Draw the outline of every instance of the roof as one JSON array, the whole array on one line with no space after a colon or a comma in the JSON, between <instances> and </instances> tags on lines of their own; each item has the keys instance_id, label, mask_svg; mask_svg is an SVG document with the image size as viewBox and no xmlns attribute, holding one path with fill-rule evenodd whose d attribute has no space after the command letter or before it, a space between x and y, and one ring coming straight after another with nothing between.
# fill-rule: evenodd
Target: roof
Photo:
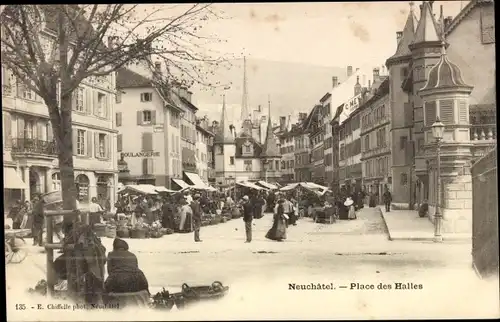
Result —
<instances>
[{"instance_id":1,"label":"roof","mask_svg":"<svg viewBox=\"0 0 500 322\"><path fill-rule=\"evenodd\" d=\"M439 34L440 29L435 19L429 2L424 0L421 16L417 28L415 32L413 41L412 41L411 45L427 42L440 42L442 38Z\"/></svg>"},{"instance_id":2,"label":"roof","mask_svg":"<svg viewBox=\"0 0 500 322\"><path fill-rule=\"evenodd\" d=\"M133 88L148 87L152 87L152 81L146 77L139 74L129 69L123 67L118 69L116 75L116 84L117 88Z\"/></svg>"},{"instance_id":3,"label":"roof","mask_svg":"<svg viewBox=\"0 0 500 322\"><path fill-rule=\"evenodd\" d=\"M262 158L280 158L281 156L280 150L278 147L273 130L272 124L271 121L271 114L270 107L269 105L268 118L268 122L265 141L264 142L261 155Z\"/></svg>"},{"instance_id":4,"label":"roof","mask_svg":"<svg viewBox=\"0 0 500 322\"><path fill-rule=\"evenodd\" d=\"M198 112L198 108L188 100L185 98L179 95L179 97L182 103L184 103L189 108L196 112L197 110Z\"/></svg>"},{"instance_id":5,"label":"roof","mask_svg":"<svg viewBox=\"0 0 500 322\"><path fill-rule=\"evenodd\" d=\"M223 96L223 103L221 115L221 120L215 134L214 143L230 144L234 143L234 138L231 132L230 133L229 122L227 116L225 100L225 96Z\"/></svg>"},{"instance_id":6,"label":"roof","mask_svg":"<svg viewBox=\"0 0 500 322\"><path fill-rule=\"evenodd\" d=\"M327 92L320 100L321 103L325 102L327 99L331 97L331 93L329 92Z\"/></svg>"},{"instance_id":7,"label":"roof","mask_svg":"<svg viewBox=\"0 0 500 322\"><path fill-rule=\"evenodd\" d=\"M439 61L429 72L428 80L425 85L419 92L435 89L447 88L460 87L466 87L472 90L472 87L468 85L463 81L459 67L455 64L450 61L447 56L444 42L443 41L441 57Z\"/></svg>"},{"instance_id":8,"label":"roof","mask_svg":"<svg viewBox=\"0 0 500 322\"><path fill-rule=\"evenodd\" d=\"M409 45L413 42L416 29L418 21L415 15L412 7L409 13L403 30L401 39L399 40L395 54L388 59L388 61L407 56L411 55L411 50L410 52Z\"/></svg>"},{"instance_id":9,"label":"roof","mask_svg":"<svg viewBox=\"0 0 500 322\"><path fill-rule=\"evenodd\" d=\"M457 15L450 23L446 29L444 35L446 37L455 30L458 25L464 20L473 9L479 5L485 4L489 5L493 5L494 1L492 0L471 0Z\"/></svg>"},{"instance_id":10,"label":"roof","mask_svg":"<svg viewBox=\"0 0 500 322\"><path fill-rule=\"evenodd\" d=\"M309 114L304 123L304 130L309 131L311 126L313 123L313 118L314 120L315 115L317 115L322 107L321 105L315 105L314 107Z\"/></svg>"},{"instance_id":11,"label":"roof","mask_svg":"<svg viewBox=\"0 0 500 322\"><path fill-rule=\"evenodd\" d=\"M235 157L244 157L242 152L242 148L244 144L248 141L252 143L254 149L253 152L252 158L256 158L260 156L262 152L262 147L253 137L249 136L242 136L244 137L239 137L235 138L236 149L235 153Z\"/></svg>"},{"instance_id":12,"label":"roof","mask_svg":"<svg viewBox=\"0 0 500 322\"><path fill-rule=\"evenodd\" d=\"M197 124L196 125L196 129L201 131L210 136L215 136L215 134L209 130Z\"/></svg>"}]
</instances>

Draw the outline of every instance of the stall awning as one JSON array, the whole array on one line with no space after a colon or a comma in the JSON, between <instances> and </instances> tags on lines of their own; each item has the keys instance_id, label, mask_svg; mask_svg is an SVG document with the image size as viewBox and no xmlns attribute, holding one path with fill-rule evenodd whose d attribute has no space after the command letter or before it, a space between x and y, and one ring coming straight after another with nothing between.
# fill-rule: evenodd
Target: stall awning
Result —
<instances>
[{"instance_id":1,"label":"stall awning","mask_svg":"<svg viewBox=\"0 0 500 322\"><path fill-rule=\"evenodd\" d=\"M192 188L193 187L189 185L184 181L180 179L172 179L172 181L181 187L181 190L188 189L188 188Z\"/></svg>"},{"instance_id":2,"label":"stall awning","mask_svg":"<svg viewBox=\"0 0 500 322\"><path fill-rule=\"evenodd\" d=\"M262 188L250 182L246 182L242 181L244 182L238 182L237 184L245 187L257 190L264 190L264 188Z\"/></svg>"},{"instance_id":3,"label":"stall awning","mask_svg":"<svg viewBox=\"0 0 500 322\"><path fill-rule=\"evenodd\" d=\"M3 169L4 183L4 189L25 189L28 187L27 186L20 177L17 173L15 169L13 168L4 167Z\"/></svg>"},{"instance_id":4,"label":"stall awning","mask_svg":"<svg viewBox=\"0 0 500 322\"><path fill-rule=\"evenodd\" d=\"M128 191L138 192L139 193L145 194L156 195L157 193L154 186L153 185L143 184L141 185L126 185L124 189L119 191L120 193L124 193Z\"/></svg>"},{"instance_id":5,"label":"stall awning","mask_svg":"<svg viewBox=\"0 0 500 322\"><path fill-rule=\"evenodd\" d=\"M274 190L279 188L278 187L278 186L271 184L265 181L258 181L258 185L259 184L268 189Z\"/></svg>"},{"instance_id":6,"label":"stall awning","mask_svg":"<svg viewBox=\"0 0 500 322\"><path fill-rule=\"evenodd\" d=\"M172 193L176 191L172 190L170 190L165 187L161 186L156 186L154 187L155 191L160 192Z\"/></svg>"}]
</instances>

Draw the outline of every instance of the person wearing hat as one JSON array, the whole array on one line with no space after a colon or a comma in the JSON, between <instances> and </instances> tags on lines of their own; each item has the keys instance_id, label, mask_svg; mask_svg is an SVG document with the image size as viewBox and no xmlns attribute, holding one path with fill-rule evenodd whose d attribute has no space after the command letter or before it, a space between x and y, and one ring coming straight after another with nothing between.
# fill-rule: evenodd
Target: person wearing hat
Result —
<instances>
[{"instance_id":1,"label":"person wearing hat","mask_svg":"<svg viewBox=\"0 0 500 322\"><path fill-rule=\"evenodd\" d=\"M250 201L249 197L246 194L243 198L243 220L245 224L246 241L244 242L249 243L252 241L252 223L254 211L254 208Z\"/></svg>"},{"instance_id":2,"label":"person wearing hat","mask_svg":"<svg viewBox=\"0 0 500 322\"><path fill-rule=\"evenodd\" d=\"M200 195L199 194L195 194L193 198L193 200L190 205L192 212L193 223L194 237L194 241L197 242L203 242L200 238L201 219L202 215L202 211L201 206L199 201L200 197Z\"/></svg>"},{"instance_id":3,"label":"person wearing hat","mask_svg":"<svg viewBox=\"0 0 500 322\"><path fill-rule=\"evenodd\" d=\"M43 240L43 236L44 214L44 198L38 195L33 198L34 208L33 206L32 214L33 218L32 227L33 245L42 246Z\"/></svg>"},{"instance_id":4,"label":"person wearing hat","mask_svg":"<svg viewBox=\"0 0 500 322\"><path fill-rule=\"evenodd\" d=\"M344 206L348 207L348 219L351 220L352 220L357 218L354 206L354 202L351 197L348 197L344 203Z\"/></svg>"}]
</instances>

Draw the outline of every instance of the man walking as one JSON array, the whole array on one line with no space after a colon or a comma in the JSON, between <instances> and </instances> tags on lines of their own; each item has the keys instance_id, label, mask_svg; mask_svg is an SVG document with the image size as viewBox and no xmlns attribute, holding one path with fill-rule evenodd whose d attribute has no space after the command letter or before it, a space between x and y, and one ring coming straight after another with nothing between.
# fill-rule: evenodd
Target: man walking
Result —
<instances>
[{"instance_id":1,"label":"man walking","mask_svg":"<svg viewBox=\"0 0 500 322\"><path fill-rule=\"evenodd\" d=\"M201 195L197 194L193 197L193 200L190 205L192 210L193 225L194 233L194 238L195 242L202 242L202 240L200 240L200 234L201 222L202 212L201 207L199 202L200 196Z\"/></svg>"},{"instance_id":2,"label":"man walking","mask_svg":"<svg viewBox=\"0 0 500 322\"><path fill-rule=\"evenodd\" d=\"M245 195L243 198L243 220L245 224L246 241L244 242L249 243L252 241L252 224L254 209L253 205L249 202L249 197Z\"/></svg>"},{"instance_id":3,"label":"man walking","mask_svg":"<svg viewBox=\"0 0 500 322\"><path fill-rule=\"evenodd\" d=\"M392 200L392 196L388 188L389 187L385 187L385 191L383 195L383 201L385 206L386 212L390 212L391 204Z\"/></svg>"}]
</instances>

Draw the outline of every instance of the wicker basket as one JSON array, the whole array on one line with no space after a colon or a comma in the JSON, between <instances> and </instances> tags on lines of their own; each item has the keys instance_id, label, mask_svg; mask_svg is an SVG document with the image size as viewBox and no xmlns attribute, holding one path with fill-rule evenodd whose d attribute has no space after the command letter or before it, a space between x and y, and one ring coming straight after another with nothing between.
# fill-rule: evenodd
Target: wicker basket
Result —
<instances>
[{"instance_id":1,"label":"wicker basket","mask_svg":"<svg viewBox=\"0 0 500 322\"><path fill-rule=\"evenodd\" d=\"M125 226L121 226L116 229L116 236L119 238L128 238L130 237L130 233L128 228Z\"/></svg>"},{"instance_id":2,"label":"wicker basket","mask_svg":"<svg viewBox=\"0 0 500 322\"><path fill-rule=\"evenodd\" d=\"M104 237L106 236L106 232L107 226L106 224L96 223L93 227L95 234L99 237Z\"/></svg>"},{"instance_id":3,"label":"wicker basket","mask_svg":"<svg viewBox=\"0 0 500 322\"><path fill-rule=\"evenodd\" d=\"M116 226L114 226L108 225L107 228L106 233L106 237L111 238L115 238L117 235L117 230Z\"/></svg>"},{"instance_id":4,"label":"wicker basket","mask_svg":"<svg viewBox=\"0 0 500 322\"><path fill-rule=\"evenodd\" d=\"M142 239L146 238L147 232L147 230L145 229L139 229L135 228L130 230L130 238L141 239Z\"/></svg>"}]
</instances>

